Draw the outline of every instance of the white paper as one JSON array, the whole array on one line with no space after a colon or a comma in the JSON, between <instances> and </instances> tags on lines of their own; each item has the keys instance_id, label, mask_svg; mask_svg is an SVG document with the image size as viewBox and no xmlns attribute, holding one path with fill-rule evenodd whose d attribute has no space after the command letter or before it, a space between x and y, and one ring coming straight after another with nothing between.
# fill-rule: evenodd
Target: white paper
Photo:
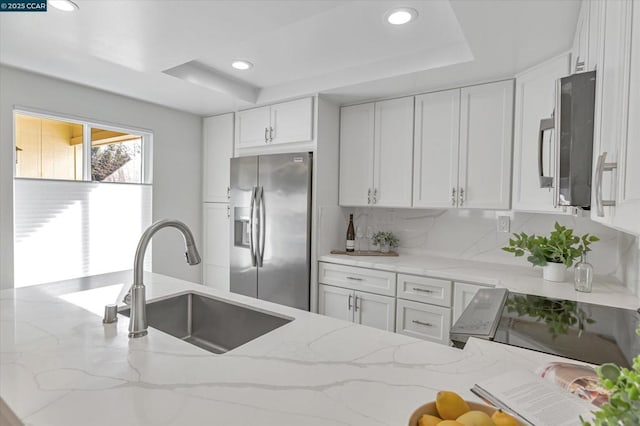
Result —
<instances>
[{"instance_id":1,"label":"white paper","mask_svg":"<svg viewBox=\"0 0 640 426\"><path fill-rule=\"evenodd\" d=\"M488 393L504 405L530 422L538 426L566 426L581 425L580 416L585 420L591 420L593 416L592 411L598 408L565 391L550 383L546 382L531 372L522 370L508 372L477 384L480 389Z\"/></svg>"}]
</instances>

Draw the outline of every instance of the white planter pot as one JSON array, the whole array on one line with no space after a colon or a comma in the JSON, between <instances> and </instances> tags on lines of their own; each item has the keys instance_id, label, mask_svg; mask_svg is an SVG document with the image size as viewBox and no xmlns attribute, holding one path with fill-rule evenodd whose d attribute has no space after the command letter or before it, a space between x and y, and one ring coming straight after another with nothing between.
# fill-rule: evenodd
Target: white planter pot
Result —
<instances>
[{"instance_id":1,"label":"white planter pot","mask_svg":"<svg viewBox=\"0 0 640 426\"><path fill-rule=\"evenodd\" d=\"M547 281L560 282L565 282L565 276L567 268L564 264L560 263L552 263L550 261L547 265L543 267L543 279Z\"/></svg>"}]
</instances>

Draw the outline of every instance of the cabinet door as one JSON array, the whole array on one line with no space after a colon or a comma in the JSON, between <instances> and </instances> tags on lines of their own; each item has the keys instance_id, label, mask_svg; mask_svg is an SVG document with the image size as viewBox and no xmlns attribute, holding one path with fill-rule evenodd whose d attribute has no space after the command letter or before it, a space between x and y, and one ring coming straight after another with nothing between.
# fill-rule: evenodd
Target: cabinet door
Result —
<instances>
[{"instance_id":1,"label":"cabinet door","mask_svg":"<svg viewBox=\"0 0 640 426\"><path fill-rule=\"evenodd\" d=\"M318 313L324 315L351 322L353 321L353 314L354 292L351 290L320 284L318 287Z\"/></svg>"},{"instance_id":2,"label":"cabinet door","mask_svg":"<svg viewBox=\"0 0 640 426\"><path fill-rule=\"evenodd\" d=\"M460 111L460 89L417 95L415 102L414 170L413 187L413 207L437 208L455 207L457 203L458 173L458 158Z\"/></svg>"},{"instance_id":3,"label":"cabinet door","mask_svg":"<svg viewBox=\"0 0 640 426\"><path fill-rule=\"evenodd\" d=\"M553 176L555 169L555 135L553 130L545 131L541 152L539 148L539 137L540 120L551 118L554 111L556 95L556 82L558 78L568 75L570 66L570 55L566 54L545 62L531 69L524 72L516 77L514 145L513 200L513 209L518 211L541 212L563 212L561 207L554 208L553 201L554 192L552 188L541 188L539 180L539 167L540 155L542 152L543 172L544 176Z\"/></svg>"},{"instance_id":4,"label":"cabinet door","mask_svg":"<svg viewBox=\"0 0 640 426\"><path fill-rule=\"evenodd\" d=\"M453 313L452 324L454 324L459 318L464 310L469 304L478 290L482 288L486 288L487 286L472 284L454 282L453 305Z\"/></svg>"},{"instance_id":5,"label":"cabinet door","mask_svg":"<svg viewBox=\"0 0 640 426\"><path fill-rule=\"evenodd\" d=\"M270 111L270 107L267 106L238 112L236 115L236 144L238 149L263 145L269 143Z\"/></svg>"},{"instance_id":6,"label":"cabinet door","mask_svg":"<svg viewBox=\"0 0 640 426\"><path fill-rule=\"evenodd\" d=\"M449 344L449 333L451 322L451 310L448 308L398 299L397 304L397 325L396 332L417 338L445 344Z\"/></svg>"},{"instance_id":7,"label":"cabinet door","mask_svg":"<svg viewBox=\"0 0 640 426\"><path fill-rule=\"evenodd\" d=\"M408 97L375 103L374 159L374 185L373 204L383 207L411 207L412 189L414 98Z\"/></svg>"},{"instance_id":8,"label":"cabinet door","mask_svg":"<svg viewBox=\"0 0 640 426\"><path fill-rule=\"evenodd\" d=\"M458 206L465 208L510 209L511 180L512 127L513 123L513 80L462 88L461 93L461 121Z\"/></svg>"},{"instance_id":9,"label":"cabinet door","mask_svg":"<svg viewBox=\"0 0 640 426\"><path fill-rule=\"evenodd\" d=\"M364 325L388 331L395 331L395 315L396 299L393 297L383 296L372 294L359 292L355 292L354 318L354 322Z\"/></svg>"},{"instance_id":10,"label":"cabinet door","mask_svg":"<svg viewBox=\"0 0 640 426\"><path fill-rule=\"evenodd\" d=\"M586 1L581 4L572 50L572 59L573 61L571 71L573 73L585 71L587 66L589 49L589 4L592 1Z\"/></svg>"},{"instance_id":11,"label":"cabinet door","mask_svg":"<svg viewBox=\"0 0 640 426\"><path fill-rule=\"evenodd\" d=\"M640 235L640 193L640 77L640 28L640 2L629 2L632 9L631 13L633 30L629 52L629 61L628 80L629 88L627 92L629 97L628 102L627 133L621 142L619 172L619 188L613 223L618 228Z\"/></svg>"},{"instance_id":12,"label":"cabinet door","mask_svg":"<svg viewBox=\"0 0 640 426\"><path fill-rule=\"evenodd\" d=\"M319 262L318 279L319 283L334 285L346 288L390 296L396 296L396 275L394 272L377 270L366 268L348 266L324 262Z\"/></svg>"},{"instance_id":13,"label":"cabinet door","mask_svg":"<svg viewBox=\"0 0 640 426\"><path fill-rule=\"evenodd\" d=\"M313 98L307 98L271 105L271 122L270 143L277 144L312 141L313 137Z\"/></svg>"},{"instance_id":14,"label":"cabinet door","mask_svg":"<svg viewBox=\"0 0 640 426\"><path fill-rule=\"evenodd\" d=\"M374 135L374 103L351 106L341 108L340 129L340 168L339 205L344 206L365 206L369 204L370 197L368 195L369 191L373 191L373 157Z\"/></svg>"},{"instance_id":15,"label":"cabinet door","mask_svg":"<svg viewBox=\"0 0 640 426\"><path fill-rule=\"evenodd\" d=\"M229 202L230 159L233 154L234 113L205 118L203 124L203 202Z\"/></svg>"},{"instance_id":16,"label":"cabinet door","mask_svg":"<svg viewBox=\"0 0 640 426\"><path fill-rule=\"evenodd\" d=\"M602 33L602 46L599 67L596 77L596 102L594 132L594 144L592 200L591 216L592 220L607 224L612 224L615 213L615 207L604 207L604 216L599 216L596 197L598 178L596 165L600 156L606 153L606 162L619 164L621 142L626 136L626 115L629 97L628 50L631 34L631 12L632 2L620 1L602 2L601 8L604 15ZM603 200L616 200L618 192L618 169L602 173L601 183Z\"/></svg>"},{"instance_id":17,"label":"cabinet door","mask_svg":"<svg viewBox=\"0 0 640 426\"><path fill-rule=\"evenodd\" d=\"M225 203L204 203L204 254L203 258L204 270L204 277L203 281L205 285L222 290L229 291L229 249L230 245L229 204Z\"/></svg>"}]
</instances>

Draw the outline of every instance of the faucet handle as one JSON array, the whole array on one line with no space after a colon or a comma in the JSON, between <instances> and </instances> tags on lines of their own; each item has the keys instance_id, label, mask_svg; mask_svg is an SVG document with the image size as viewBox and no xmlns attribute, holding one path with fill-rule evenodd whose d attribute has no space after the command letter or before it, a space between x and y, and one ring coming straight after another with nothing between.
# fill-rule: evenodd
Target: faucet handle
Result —
<instances>
[{"instance_id":1,"label":"faucet handle","mask_svg":"<svg viewBox=\"0 0 640 426\"><path fill-rule=\"evenodd\" d=\"M131 305L131 291L129 291L125 296L123 299L123 302L127 305Z\"/></svg>"},{"instance_id":2,"label":"faucet handle","mask_svg":"<svg viewBox=\"0 0 640 426\"><path fill-rule=\"evenodd\" d=\"M103 319L103 323L106 324L110 324L116 322L117 322L117 305L115 304L108 304L106 305L105 306L105 310Z\"/></svg>"}]
</instances>

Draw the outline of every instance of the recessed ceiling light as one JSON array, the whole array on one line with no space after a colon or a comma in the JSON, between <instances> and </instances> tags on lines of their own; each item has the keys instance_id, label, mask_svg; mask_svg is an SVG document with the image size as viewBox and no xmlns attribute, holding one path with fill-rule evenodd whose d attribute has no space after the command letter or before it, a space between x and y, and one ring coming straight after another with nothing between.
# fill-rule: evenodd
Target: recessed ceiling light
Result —
<instances>
[{"instance_id":1,"label":"recessed ceiling light","mask_svg":"<svg viewBox=\"0 0 640 426\"><path fill-rule=\"evenodd\" d=\"M412 8L397 8L391 10L385 15L388 23L395 25L402 25L408 23L418 17L418 12Z\"/></svg>"},{"instance_id":2,"label":"recessed ceiling light","mask_svg":"<svg viewBox=\"0 0 640 426\"><path fill-rule=\"evenodd\" d=\"M232 67L238 70L247 70L253 67L252 63L245 60L236 60L232 62Z\"/></svg>"},{"instance_id":3,"label":"recessed ceiling light","mask_svg":"<svg viewBox=\"0 0 640 426\"><path fill-rule=\"evenodd\" d=\"M71 12L79 9L78 5L73 2L69 0L49 0L48 3L51 6L62 11L69 12Z\"/></svg>"}]
</instances>

